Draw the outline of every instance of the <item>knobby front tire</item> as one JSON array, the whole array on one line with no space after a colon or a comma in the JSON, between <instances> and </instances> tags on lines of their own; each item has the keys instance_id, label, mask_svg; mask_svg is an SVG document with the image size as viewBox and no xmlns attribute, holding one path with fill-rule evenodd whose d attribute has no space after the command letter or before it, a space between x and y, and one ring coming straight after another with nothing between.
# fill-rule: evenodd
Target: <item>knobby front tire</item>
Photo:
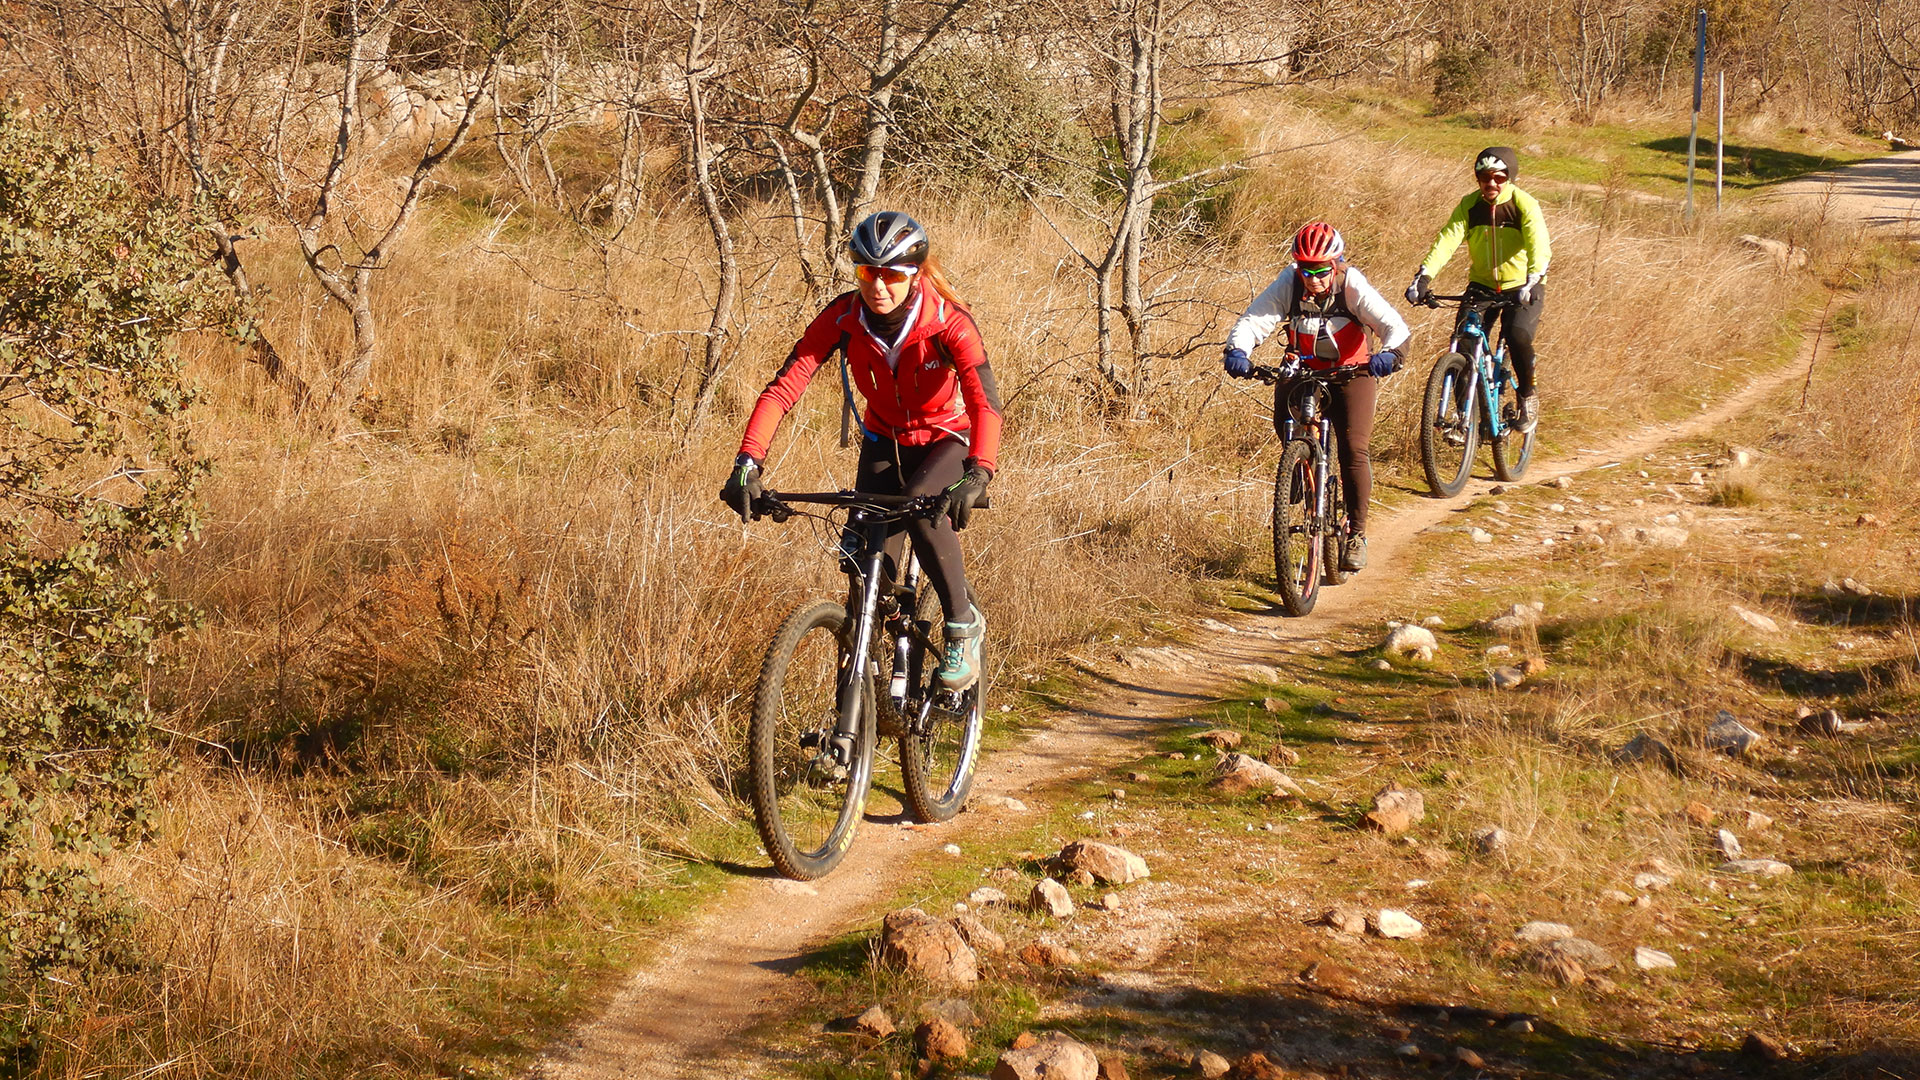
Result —
<instances>
[{"instance_id":1,"label":"knobby front tire","mask_svg":"<svg viewBox=\"0 0 1920 1080\"><path fill-rule=\"evenodd\" d=\"M851 660L845 631L849 619L843 604L823 600L797 608L779 628L762 664L749 731L751 797L756 823L769 856L779 873L796 880L813 880L831 871L851 847L861 816L872 775L875 732L872 686L869 678L848 678L845 671ZM851 709L859 716L858 736L850 766L837 768L829 745L840 710Z\"/></svg>"},{"instance_id":2,"label":"knobby front tire","mask_svg":"<svg viewBox=\"0 0 1920 1080\"><path fill-rule=\"evenodd\" d=\"M1450 497L1459 493L1468 480L1480 437L1477 397L1469 392L1471 369L1468 357L1449 351L1437 361L1430 374L1424 396L1420 434L1421 458L1427 481L1436 497Z\"/></svg>"},{"instance_id":3,"label":"knobby front tire","mask_svg":"<svg viewBox=\"0 0 1920 1080\"><path fill-rule=\"evenodd\" d=\"M1276 583L1287 614L1297 617L1309 614L1314 609L1322 577L1325 543L1321 533L1322 523L1316 519L1318 446L1305 440L1295 440L1286 446L1276 471L1272 525Z\"/></svg>"}]
</instances>

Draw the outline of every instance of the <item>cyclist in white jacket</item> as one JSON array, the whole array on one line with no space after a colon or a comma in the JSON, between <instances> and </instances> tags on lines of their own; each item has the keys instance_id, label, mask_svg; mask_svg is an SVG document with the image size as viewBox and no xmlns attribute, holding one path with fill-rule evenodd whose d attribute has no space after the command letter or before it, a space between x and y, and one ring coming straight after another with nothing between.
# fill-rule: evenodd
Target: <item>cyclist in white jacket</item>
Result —
<instances>
[{"instance_id":1,"label":"cyclist in white jacket","mask_svg":"<svg viewBox=\"0 0 1920 1080\"><path fill-rule=\"evenodd\" d=\"M1251 352L1285 323L1289 351L1300 355L1308 366L1319 370L1363 364L1368 373L1331 387L1330 417L1336 436L1350 535L1340 569L1351 572L1364 568L1367 562L1366 528L1371 489L1370 443L1380 380L1399 369L1410 332L1402 317L1356 268L1345 263L1343 237L1329 225L1315 220L1302 227L1293 239L1293 262L1255 298L1230 331L1222 361L1228 375L1243 378L1252 376ZM1380 351L1368 352L1367 331L1379 338ZM1288 386L1276 387L1276 402L1284 401Z\"/></svg>"}]
</instances>

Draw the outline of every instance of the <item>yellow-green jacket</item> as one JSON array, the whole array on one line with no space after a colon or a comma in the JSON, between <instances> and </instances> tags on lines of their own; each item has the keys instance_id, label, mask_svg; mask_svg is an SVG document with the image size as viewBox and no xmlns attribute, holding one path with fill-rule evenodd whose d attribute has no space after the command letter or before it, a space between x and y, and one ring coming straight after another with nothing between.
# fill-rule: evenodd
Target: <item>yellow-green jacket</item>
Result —
<instances>
[{"instance_id":1,"label":"yellow-green jacket","mask_svg":"<svg viewBox=\"0 0 1920 1080\"><path fill-rule=\"evenodd\" d=\"M1503 190L1497 203L1489 205L1477 190L1462 199L1436 237L1419 271L1432 279L1446 265L1464 239L1471 257L1470 281L1502 291L1522 286L1530 275L1545 275L1550 260L1551 248L1543 214L1536 199L1519 187L1509 186Z\"/></svg>"}]
</instances>

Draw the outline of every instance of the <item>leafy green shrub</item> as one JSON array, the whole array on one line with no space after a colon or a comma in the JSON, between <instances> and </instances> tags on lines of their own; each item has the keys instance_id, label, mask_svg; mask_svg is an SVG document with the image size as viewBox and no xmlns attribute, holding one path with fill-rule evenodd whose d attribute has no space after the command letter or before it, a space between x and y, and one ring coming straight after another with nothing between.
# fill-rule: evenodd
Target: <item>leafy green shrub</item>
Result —
<instances>
[{"instance_id":1,"label":"leafy green shrub","mask_svg":"<svg viewBox=\"0 0 1920 1080\"><path fill-rule=\"evenodd\" d=\"M1431 63L1436 103L1442 111L1452 112L1487 103L1494 98L1499 89L1495 84L1495 58L1491 46L1483 41L1470 44L1450 44L1439 47Z\"/></svg>"},{"instance_id":2,"label":"leafy green shrub","mask_svg":"<svg viewBox=\"0 0 1920 1080\"><path fill-rule=\"evenodd\" d=\"M7 914L0 940L0 1047L19 1048L29 1034L46 975L78 975L127 962L117 929L125 919L120 899L98 874L101 857L147 832L149 791L163 761L144 694L156 641L184 621L184 610L157 595L139 562L181 542L197 528L195 486L208 467L192 448L181 416L191 401L169 343L180 329L223 318L209 260L192 244L198 230L178 210L144 200L115 172L96 163L88 151L0 102L0 910Z\"/></svg>"},{"instance_id":3,"label":"leafy green shrub","mask_svg":"<svg viewBox=\"0 0 1920 1080\"><path fill-rule=\"evenodd\" d=\"M925 60L904 83L895 103L898 139L895 148L902 161L934 169L947 176L983 178L1006 182L1055 180L1069 171L1066 163L1087 161L1093 152L1092 140L1074 118L1069 104L1012 56L983 49L960 47Z\"/></svg>"}]
</instances>

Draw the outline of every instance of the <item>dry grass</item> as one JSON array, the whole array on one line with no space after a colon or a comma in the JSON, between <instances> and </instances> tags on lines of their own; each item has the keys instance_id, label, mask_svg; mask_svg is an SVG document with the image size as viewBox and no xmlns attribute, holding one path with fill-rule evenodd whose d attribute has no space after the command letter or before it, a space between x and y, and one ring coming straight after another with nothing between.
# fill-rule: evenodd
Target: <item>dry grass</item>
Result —
<instances>
[{"instance_id":1,"label":"dry grass","mask_svg":"<svg viewBox=\"0 0 1920 1080\"><path fill-rule=\"evenodd\" d=\"M685 409L707 262L696 222L668 207L601 253L525 208L507 216L480 164L471 164L385 278L379 309L387 347L363 428L323 442L287 418L274 391L219 343L200 343L193 358L208 395L202 435L218 461L205 539L164 566L168 588L207 613L153 690L192 760L173 784L158 844L117 868L145 912L142 935L165 962L92 1001L86 1025L59 1034L53 1074L169 1061L183 1077L342 1073L382 1060L408 1076L435 1072L478 1025L444 1010L517 978L527 925L562 927L598 917L627 889L664 880L678 863L742 843L733 791L748 681L773 622L798 598L834 587L828 537L811 527L731 524L714 497L746 406L810 313L775 224L746 212L747 319L714 416L691 425ZM970 568L996 624L995 682L1010 688L1073 645L1190 601L1195 581L1261 574L1271 437L1261 396L1217 377L1213 346L1162 366L1143 421L1121 421L1085 392L1092 353L1084 283L1038 217L968 196L895 194L925 219L985 331L1011 419L995 507L966 538ZM1545 393L1564 436L1686 406L1769 350L1800 283L1650 217L1594 223L1574 205L1550 206L1558 255L1542 350ZM1298 155L1276 157L1236 187L1211 238L1169 237L1156 251L1156 272L1192 304L1164 340L1231 317L1284 260L1284 239L1307 216L1328 216L1348 233L1355 260L1393 295L1462 187L1454 168L1410 152L1313 152L1310 183ZM295 357L339 356L347 333L272 237L258 271L274 288L268 331ZM787 421L770 464L776 485L842 484L851 458L837 447L837 387L823 385ZM1223 140L1267 148L1337 135L1269 100L1205 119ZM1383 458L1406 462L1419 373L1392 383L1377 431ZM1416 356L1443 346L1444 316L1421 315ZM1657 322L1638 304L1652 267L1665 267ZM1711 374L1682 358L1712 356Z\"/></svg>"}]
</instances>

